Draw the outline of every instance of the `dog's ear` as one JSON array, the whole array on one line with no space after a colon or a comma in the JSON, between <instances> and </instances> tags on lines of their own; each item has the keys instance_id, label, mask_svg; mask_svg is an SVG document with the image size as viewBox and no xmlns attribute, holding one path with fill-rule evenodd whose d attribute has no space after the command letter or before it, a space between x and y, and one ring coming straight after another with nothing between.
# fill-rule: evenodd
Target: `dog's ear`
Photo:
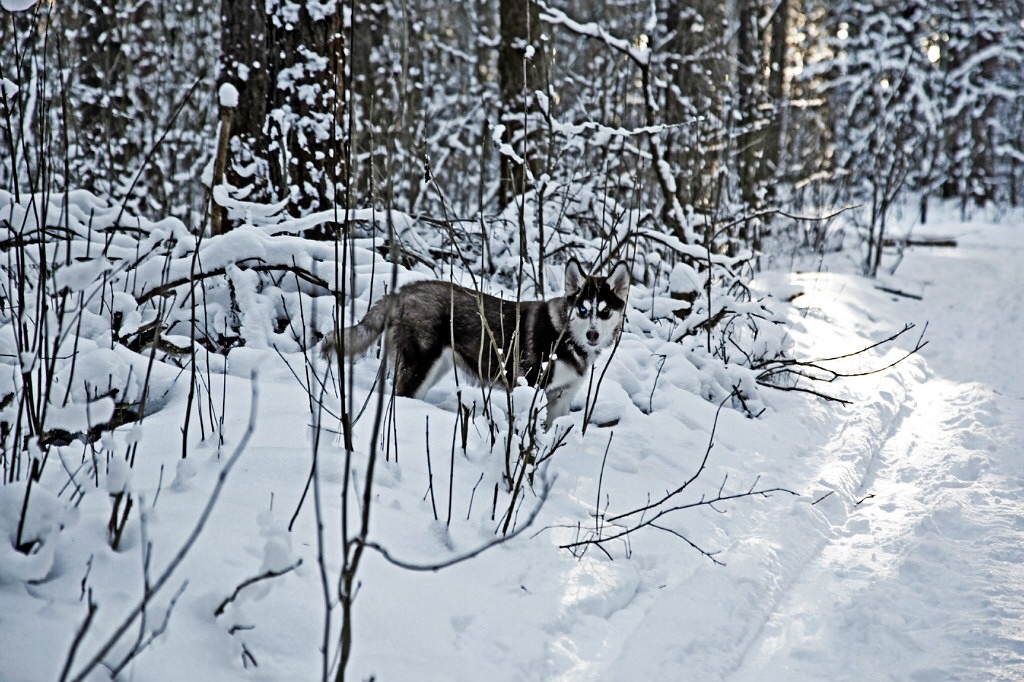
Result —
<instances>
[{"instance_id":1,"label":"dog's ear","mask_svg":"<svg viewBox=\"0 0 1024 682\"><path fill-rule=\"evenodd\" d=\"M566 295L572 295L578 292L582 288L585 278L581 265L575 258L570 258L566 264L564 280L565 291Z\"/></svg>"},{"instance_id":2,"label":"dog's ear","mask_svg":"<svg viewBox=\"0 0 1024 682\"><path fill-rule=\"evenodd\" d=\"M630 282L630 275L628 267L625 261L619 261L615 266L606 281L609 287L617 297L624 301L627 299L627 294Z\"/></svg>"}]
</instances>

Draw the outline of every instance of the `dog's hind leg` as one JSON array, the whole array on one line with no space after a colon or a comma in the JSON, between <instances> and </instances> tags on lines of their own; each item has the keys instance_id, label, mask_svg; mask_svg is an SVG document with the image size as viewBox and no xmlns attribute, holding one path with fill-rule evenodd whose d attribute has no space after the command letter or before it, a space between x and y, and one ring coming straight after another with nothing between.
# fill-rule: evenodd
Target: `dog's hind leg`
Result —
<instances>
[{"instance_id":1,"label":"dog's hind leg","mask_svg":"<svg viewBox=\"0 0 1024 682\"><path fill-rule=\"evenodd\" d=\"M396 364L394 374L394 387L396 395L404 397L417 397L426 377L429 367L424 366L419 360L410 358L400 355L396 355Z\"/></svg>"},{"instance_id":2,"label":"dog's hind leg","mask_svg":"<svg viewBox=\"0 0 1024 682\"><path fill-rule=\"evenodd\" d=\"M422 347L412 338L395 339L395 365L394 381L395 393L400 396L422 399L430 388L452 366L449 354L444 352L444 347Z\"/></svg>"},{"instance_id":3,"label":"dog's hind leg","mask_svg":"<svg viewBox=\"0 0 1024 682\"><path fill-rule=\"evenodd\" d=\"M439 355L434 362L430 364L418 386L415 390L412 396L418 399L424 399L429 390L437 383L439 379L452 369L453 365L452 353L446 350Z\"/></svg>"}]
</instances>

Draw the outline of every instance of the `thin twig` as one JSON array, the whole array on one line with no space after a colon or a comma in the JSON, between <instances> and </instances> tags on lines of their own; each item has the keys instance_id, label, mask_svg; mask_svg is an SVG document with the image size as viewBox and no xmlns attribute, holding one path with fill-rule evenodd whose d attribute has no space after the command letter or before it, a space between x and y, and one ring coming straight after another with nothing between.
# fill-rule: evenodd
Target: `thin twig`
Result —
<instances>
[{"instance_id":1,"label":"thin twig","mask_svg":"<svg viewBox=\"0 0 1024 682\"><path fill-rule=\"evenodd\" d=\"M773 487L759 490L750 490L740 493L725 495L718 495L711 499L703 497L696 501L662 509L648 519L642 520L632 526L625 527L620 531L614 534L586 540L577 541L560 545L561 549L571 549L586 545L598 546L616 540L627 537L643 528L655 526L657 521L668 514L700 507L709 507L714 508L715 504L756 496L768 497L773 493L784 493L796 496L797 492L781 487Z\"/></svg>"},{"instance_id":2,"label":"thin twig","mask_svg":"<svg viewBox=\"0 0 1024 682\"><path fill-rule=\"evenodd\" d=\"M648 527L670 533L682 539L701 554L717 564L723 564L713 553L704 549L679 532L658 524L659 520L670 514L699 507L708 507L717 511L716 504L754 496L768 497L773 493L785 493L796 495L793 491L781 487L757 488L759 476L745 492L729 494L724 493L728 477L724 477L714 497L709 498L702 495L697 501L669 506L669 502L689 488L705 471L710 456L721 411L726 403L739 392L735 389L718 405L704 455L696 471L684 482L658 499L626 512L604 516L605 523L615 525L619 530L610 534L604 534L599 508L593 536L560 545L561 549L569 549L575 556L577 550L595 546L605 552L603 545L616 540L627 542L633 533ZM634 517L640 517L628 523L619 523Z\"/></svg>"},{"instance_id":3,"label":"thin twig","mask_svg":"<svg viewBox=\"0 0 1024 682\"><path fill-rule=\"evenodd\" d=\"M812 507L823 501L835 493L835 490L831 490L826 493L812 502Z\"/></svg>"},{"instance_id":4,"label":"thin twig","mask_svg":"<svg viewBox=\"0 0 1024 682\"><path fill-rule=\"evenodd\" d=\"M732 398L735 393L735 390L720 402L717 408L705 452L701 462L696 471L681 485L658 500L627 512L609 517L608 521L613 522L658 508L672 498L681 493L694 483L706 468L714 442L714 436L716 432L720 414L726 402Z\"/></svg>"},{"instance_id":5,"label":"thin twig","mask_svg":"<svg viewBox=\"0 0 1024 682\"><path fill-rule=\"evenodd\" d=\"M268 570L263 573L245 580L238 585L233 592L220 603L214 611L214 616L218 617L223 614L227 606L237 598L242 590L259 582L270 579L282 576L297 569L303 562L300 557L295 563L283 569L277 570Z\"/></svg>"},{"instance_id":6,"label":"thin twig","mask_svg":"<svg viewBox=\"0 0 1024 682\"><path fill-rule=\"evenodd\" d=\"M363 546L376 551L387 561L397 567L416 572L436 572L472 559L495 547L505 544L524 532L530 527L539 514L556 479L552 477L551 481L546 481L544 486L539 493L540 500L523 524L519 525L510 532L497 537L471 551L446 560L432 563L418 563L397 558L388 550L377 542L362 541Z\"/></svg>"},{"instance_id":7,"label":"thin twig","mask_svg":"<svg viewBox=\"0 0 1024 682\"><path fill-rule=\"evenodd\" d=\"M92 588L88 588L87 614L83 622L76 633L68 652L66 660L59 679L62 682L67 679L75 656L82 641L90 626L98 608L97 604L92 600ZM89 566L91 567L91 557Z\"/></svg>"},{"instance_id":8,"label":"thin twig","mask_svg":"<svg viewBox=\"0 0 1024 682\"><path fill-rule=\"evenodd\" d=\"M601 524L600 501L606 464L612 439L615 431L611 431L603 455L600 469L597 490L597 497L595 507L595 532L599 535L601 532Z\"/></svg>"}]
</instances>

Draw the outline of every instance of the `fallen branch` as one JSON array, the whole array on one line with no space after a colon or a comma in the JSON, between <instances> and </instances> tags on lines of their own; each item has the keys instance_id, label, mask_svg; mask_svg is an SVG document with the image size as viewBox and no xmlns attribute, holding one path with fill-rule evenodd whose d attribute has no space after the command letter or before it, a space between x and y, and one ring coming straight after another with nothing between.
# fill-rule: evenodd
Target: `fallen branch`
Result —
<instances>
[{"instance_id":1,"label":"fallen branch","mask_svg":"<svg viewBox=\"0 0 1024 682\"><path fill-rule=\"evenodd\" d=\"M233 602L238 597L242 590L255 584L262 581L282 576L297 569L303 563L300 557L295 563L283 569L277 571L269 570L263 573L245 580L238 585L233 592L220 603L214 611L214 616L218 617L222 615L229 604Z\"/></svg>"},{"instance_id":2,"label":"fallen branch","mask_svg":"<svg viewBox=\"0 0 1024 682\"><path fill-rule=\"evenodd\" d=\"M600 546L612 541L619 540L647 527L669 532L682 539L693 548L717 565L725 565L715 557L718 552L709 552L698 545L676 530L670 531L656 523L664 517L676 512L702 507L713 507L717 504L755 496L770 497L772 493L785 493L795 496L799 493L780 487L757 489L753 487L747 491L728 495L719 493L712 498L701 496L700 500L660 509L651 518L645 518L630 526L619 526L623 529L613 534L590 538L560 545L560 548L572 550L588 546ZM641 513L641 509L637 509L613 518L620 518ZM649 504L646 508L651 509Z\"/></svg>"},{"instance_id":3,"label":"fallen branch","mask_svg":"<svg viewBox=\"0 0 1024 682\"><path fill-rule=\"evenodd\" d=\"M258 272L278 272L291 273L301 280L319 287L337 296L333 289L327 281L294 264L276 264L264 263L250 264L244 260L232 264L240 269ZM156 297L169 295L178 287L188 284L193 284L206 279L226 275L227 267L222 267L203 272L192 273L188 276L168 281L138 296L136 300L137 304L141 305Z\"/></svg>"},{"instance_id":4,"label":"fallen branch","mask_svg":"<svg viewBox=\"0 0 1024 682\"><path fill-rule=\"evenodd\" d=\"M904 239L890 238L886 238L883 242L884 247L902 247L913 246L930 247L953 248L957 247L958 243L955 238L947 237L909 237Z\"/></svg>"},{"instance_id":5,"label":"fallen branch","mask_svg":"<svg viewBox=\"0 0 1024 682\"><path fill-rule=\"evenodd\" d=\"M886 286L876 284L875 288L883 292L916 300L923 300L923 296L907 292Z\"/></svg>"},{"instance_id":6,"label":"fallen branch","mask_svg":"<svg viewBox=\"0 0 1024 682\"><path fill-rule=\"evenodd\" d=\"M841 378L849 378L866 376L883 372L902 362L918 352L929 343L923 339L928 327L926 323L913 348L895 360L881 367L858 372L844 372L824 366L824 364L854 357L894 341L915 327L913 323L908 323L899 331L882 340L852 352L814 360L778 359L768 360L751 368L757 370L763 370L756 378L757 384L784 391L793 391L809 393L828 400L845 403L849 402L806 387L780 385L772 381L777 377L787 375L824 383L832 383Z\"/></svg>"}]
</instances>

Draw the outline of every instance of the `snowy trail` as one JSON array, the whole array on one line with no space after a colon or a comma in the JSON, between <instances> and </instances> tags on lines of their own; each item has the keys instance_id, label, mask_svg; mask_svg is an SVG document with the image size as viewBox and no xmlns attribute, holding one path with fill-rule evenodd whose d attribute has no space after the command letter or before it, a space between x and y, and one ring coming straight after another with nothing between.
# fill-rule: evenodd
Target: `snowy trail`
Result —
<instances>
[{"instance_id":1,"label":"snowy trail","mask_svg":"<svg viewBox=\"0 0 1024 682\"><path fill-rule=\"evenodd\" d=\"M1024 373L1019 355L1024 326L1021 301L1024 236L1019 228L1001 227L963 236L957 250L910 252L898 273L902 281L918 282L924 290L919 319L931 321L931 344L923 353L925 374L906 384L907 396L894 429L873 453L852 500L823 499L821 512L835 521L820 552L795 576L749 648L733 680L820 679L965 680L1024 680Z\"/></svg>"}]
</instances>

